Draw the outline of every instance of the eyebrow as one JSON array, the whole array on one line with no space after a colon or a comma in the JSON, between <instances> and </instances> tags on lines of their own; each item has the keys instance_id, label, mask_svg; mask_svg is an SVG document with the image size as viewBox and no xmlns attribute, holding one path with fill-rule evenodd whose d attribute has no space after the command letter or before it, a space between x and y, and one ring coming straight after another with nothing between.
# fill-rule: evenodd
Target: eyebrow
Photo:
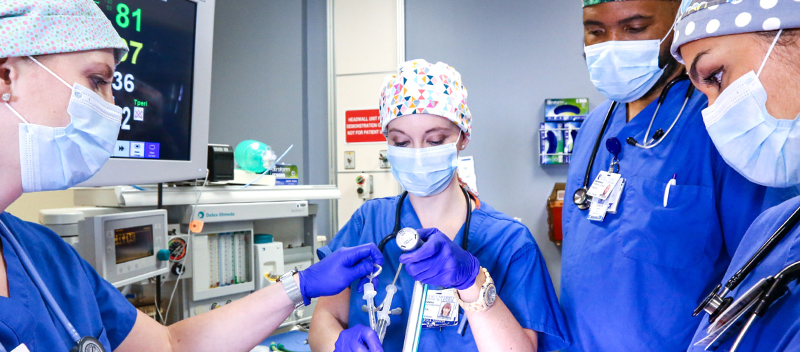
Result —
<instances>
[{"instance_id":1,"label":"eyebrow","mask_svg":"<svg viewBox=\"0 0 800 352\"><path fill-rule=\"evenodd\" d=\"M698 54L694 59L690 67L689 74L692 80L696 82L700 81L698 72L697 71L697 64L703 56L704 56L709 53L710 49L706 49Z\"/></svg>"},{"instance_id":2,"label":"eyebrow","mask_svg":"<svg viewBox=\"0 0 800 352\"><path fill-rule=\"evenodd\" d=\"M95 62L88 67L86 71L93 73L97 73L101 74L105 78L109 79L113 77L114 73L114 69L106 63L100 62Z\"/></svg>"},{"instance_id":3,"label":"eyebrow","mask_svg":"<svg viewBox=\"0 0 800 352\"><path fill-rule=\"evenodd\" d=\"M435 127L433 128L428 130L424 133L427 134L433 132L435 132L443 130L445 131L449 129L448 128L440 127Z\"/></svg>"},{"instance_id":4,"label":"eyebrow","mask_svg":"<svg viewBox=\"0 0 800 352\"><path fill-rule=\"evenodd\" d=\"M406 134L402 131L398 129L394 128L390 128L388 131L388 133L395 132L397 132L405 135Z\"/></svg>"},{"instance_id":5,"label":"eyebrow","mask_svg":"<svg viewBox=\"0 0 800 352\"><path fill-rule=\"evenodd\" d=\"M625 18L617 22L618 25L628 24L628 23L639 20L649 20L653 19L653 16L645 16L640 14L636 14L627 18ZM604 26L605 24L604 22L596 20L585 20L583 23L584 26Z\"/></svg>"},{"instance_id":6,"label":"eyebrow","mask_svg":"<svg viewBox=\"0 0 800 352\"><path fill-rule=\"evenodd\" d=\"M623 19L619 21L618 22L619 25L626 24L634 21L641 20L649 20L653 19L653 16L646 16L639 14Z\"/></svg>"}]
</instances>

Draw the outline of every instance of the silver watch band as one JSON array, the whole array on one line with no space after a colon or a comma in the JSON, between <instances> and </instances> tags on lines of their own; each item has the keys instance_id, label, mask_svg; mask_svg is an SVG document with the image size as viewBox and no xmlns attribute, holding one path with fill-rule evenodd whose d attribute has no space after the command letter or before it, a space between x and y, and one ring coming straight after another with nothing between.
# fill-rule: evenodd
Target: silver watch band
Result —
<instances>
[{"instance_id":1,"label":"silver watch band","mask_svg":"<svg viewBox=\"0 0 800 352\"><path fill-rule=\"evenodd\" d=\"M288 296L294 305L296 309L304 306L304 301L299 287L293 278L293 275L298 272L296 269L281 276L280 280Z\"/></svg>"}]
</instances>

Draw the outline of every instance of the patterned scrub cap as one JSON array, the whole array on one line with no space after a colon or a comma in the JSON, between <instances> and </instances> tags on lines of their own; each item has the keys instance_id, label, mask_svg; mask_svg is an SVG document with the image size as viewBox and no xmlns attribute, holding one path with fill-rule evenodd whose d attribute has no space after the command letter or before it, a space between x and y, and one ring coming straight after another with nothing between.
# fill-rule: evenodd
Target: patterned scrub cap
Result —
<instances>
[{"instance_id":1,"label":"patterned scrub cap","mask_svg":"<svg viewBox=\"0 0 800 352\"><path fill-rule=\"evenodd\" d=\"M596 5L602 3L618 1L637 1L635 0L583 0L583 7L586 7ZM661 1L672 1L677 2L681 0L660 0ZM654 0L654 1L658 1L658 0Z\"/></svg>"},{"instance_id":2,"label":"patterned scrub cap","mask_svg":"<svg viewBox=\"0 0 800 352\"><path fill-rule=\"evenodd\" d=\"M398 68L398 72L386 77L382 86L379 102L381 123L383 134L388 137L388 124L393 120L401 116L416 114L429 114L441 116L450 120L460 127L468 140L471 136L471 130L472 116L467 104L468 93L462 82L460 74L452 67L442 62L431 64L421 58L403 63Z\"/></svg>"},{"instance_id":3,"label":"patterned scrub cap","mask_svg":"<svg viewBox=\"0 0 800 352\"><path fill-rule=\"evenodd\" d=\"M92 0L0 0L0 58L31 56L112 48L115 49L115 57L117 65L128 50L127 44L118 34L110 21Z\"/></svg>"},{"instance_id":4,"label":"patterned scrub cap","mask_svg":"<svg viewBox=\"0 0 800 352\"><path fill-rule=\"evenodd\" d=\"M679 62L684 63L679 50L682 45L696 40L711 37L735 34L794 28L800 28L800 1L790 0L683 0L680 10L680 18L676 26L674 41L671 47L671 53Z\"/></svg>"}]
</instances>

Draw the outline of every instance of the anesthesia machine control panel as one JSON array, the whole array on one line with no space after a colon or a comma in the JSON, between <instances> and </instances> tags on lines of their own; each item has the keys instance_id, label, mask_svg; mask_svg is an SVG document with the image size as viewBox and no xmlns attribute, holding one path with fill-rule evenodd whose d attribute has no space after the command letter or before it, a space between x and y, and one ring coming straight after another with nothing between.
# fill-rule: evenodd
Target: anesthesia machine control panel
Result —
<instances>
[{"instance_id":1,"label":"anesthesia machine control panel","mask_svg":"<svg viewBox=\"0 0 800 352\"><path fill-rule=\"evenodd\" d=\"M130 213L108 214L89 217L79 223L79 244L77 248L81 257L88 261L98 273L116 287L120 287L156 276L165 274L169 271L168 262L170 253L167 247L167 212L163 210L151 210L142 212Z\"/></svg>"}]
</instances>

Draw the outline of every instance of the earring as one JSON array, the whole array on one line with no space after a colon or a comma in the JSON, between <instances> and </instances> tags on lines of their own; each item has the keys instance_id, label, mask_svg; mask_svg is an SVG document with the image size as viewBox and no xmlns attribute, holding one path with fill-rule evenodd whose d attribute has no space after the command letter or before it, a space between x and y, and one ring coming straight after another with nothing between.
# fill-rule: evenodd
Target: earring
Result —
<instances>
[{"instance_id":1,"label":"earring","mask_svg":"<svg viewBox=\"0 0 800 352\"><path fill-rule=\"evenodd\" d=\"M10 93L4 93L2 96L2 100L6 102L10 101L11 96Z\"/></svg>"}]
</instances>

